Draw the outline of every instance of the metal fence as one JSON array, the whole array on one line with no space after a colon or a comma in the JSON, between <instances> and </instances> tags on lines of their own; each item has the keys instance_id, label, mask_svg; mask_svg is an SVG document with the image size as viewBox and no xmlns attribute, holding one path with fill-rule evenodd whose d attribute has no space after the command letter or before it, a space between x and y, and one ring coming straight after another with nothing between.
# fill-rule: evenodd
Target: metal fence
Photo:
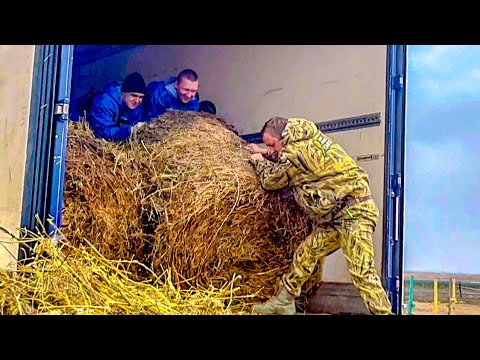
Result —
<instances>
[{"instance_id":1,"label":"metal fence","mask_svg":"<svg viewBox=\"0 0 480 360\"><path fill-rule=\"evenodd\" d=\"M455 295L458 300L480 300L480 283L476 283L478 286L472 286L468 282L468 286L461 282L457 282L455 286ZM424 301L433 302L434 296L433 281L430 281L432 287L424 286L418 286L416 283L413 292L414 294L413 301ZM438 295L439 301L445 302L449 300L450 294L449 288L439 287L438 291ZM405 300L409 300L408 299L410 295L409 293L410 289L407 285L405 288ZM417 280L414 281L417 283Z\"/></svg>"},{"instance_id":2,"label":"metal fence","mask_svg":"<svg viewBox=\"0 0 480 360\"><path fill-rule=\"evenodd\" d=\"M438 303L447 303L449 307L449 315L453 309L455 304L460 302L465 303L480 303L480 282L457 281L454 276L446 280L442 280L436 279L432 280L414 279L413 276L406 280L404 290L404 304L408 314L412 314L415 301L422 302L430 302L434 304L434 309L438 309Z\"/></svg>"}]
</instances>

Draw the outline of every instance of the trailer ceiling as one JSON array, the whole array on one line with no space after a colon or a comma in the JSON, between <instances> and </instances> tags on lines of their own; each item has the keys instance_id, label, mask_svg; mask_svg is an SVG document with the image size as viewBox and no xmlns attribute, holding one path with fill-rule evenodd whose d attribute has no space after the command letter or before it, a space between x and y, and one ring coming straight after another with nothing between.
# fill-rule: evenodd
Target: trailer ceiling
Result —
<instances>
[{"instance_id":1,"label":"trailer ceiling","mask_svg":"<svg viewBox=\"0 0 480 360\"><path fill-rule=\"evenodd\" d=\"M93 62L99 59L118 53L130 48L136 47L141 45L74 45L74 57L75 65L82 65Z\"/></svg>"}]
</instances>

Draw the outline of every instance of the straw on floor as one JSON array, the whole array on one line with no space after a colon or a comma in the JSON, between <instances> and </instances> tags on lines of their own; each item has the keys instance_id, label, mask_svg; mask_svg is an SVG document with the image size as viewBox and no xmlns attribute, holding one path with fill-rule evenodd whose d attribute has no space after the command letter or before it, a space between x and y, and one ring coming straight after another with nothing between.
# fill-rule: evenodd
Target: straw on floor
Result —
<instances>
[{"instance_id":1,"label":"straw on floor","mask_svg":"<svg viewBox=\"0 0 480 360\"><path fill-rule=\"evenodd\" d=\"M250 314L248 303L252 297L238 296L237 275L219 287L181 289L173 284L170 270L158 275L152 274L150 281L136 281L131 278L131 265L139 265L134 261L110 260L101 255L87 240L81 246L74 246L67 241L56 242L48 236L32 236L13 241L35 243L34 258L31 262L19 265L16 270L0 270L0 315L30 315L67 314L76 315L89 314L106 315L110 314L137 315L231 315Z\"/></svg>"}]
</instances>

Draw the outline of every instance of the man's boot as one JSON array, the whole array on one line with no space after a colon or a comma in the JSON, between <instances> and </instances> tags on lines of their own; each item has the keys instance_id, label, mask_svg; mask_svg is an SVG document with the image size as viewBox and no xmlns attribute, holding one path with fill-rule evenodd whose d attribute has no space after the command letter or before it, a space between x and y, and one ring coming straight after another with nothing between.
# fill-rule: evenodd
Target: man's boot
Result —
<instances>
[{"instance_id":1,"label":"man's boot","mask_svg":"<svg viewBox=\"0 0 480 360\"><path fill-rule=\"evenodd\" d=\"M294 298L294 296L288 293L288 292L283 286L278 295L274 296L263 304L253 305L253 312L264 315L271 315L275 314L280 315L292 315L296 314L296 308Z\"/></svg>"}]
</instances>

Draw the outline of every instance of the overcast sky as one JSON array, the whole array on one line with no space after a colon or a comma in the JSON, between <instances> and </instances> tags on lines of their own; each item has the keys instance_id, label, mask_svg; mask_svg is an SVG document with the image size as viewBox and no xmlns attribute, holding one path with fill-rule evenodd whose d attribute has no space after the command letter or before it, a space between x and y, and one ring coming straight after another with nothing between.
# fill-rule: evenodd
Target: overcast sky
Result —
<instances>
[{"instance_id":1,"label":"overcast sky","mask_svg":"<svg viewBox=\"0 0 480 360\"><path fill-rule=\"evenodd\" d=\"M405 271L414 271L480 274L480 198L479 193L480 161L479 157L480 131L480 46L408 45L407 80L405 200Z\"/></svg>"}]
</instances>

